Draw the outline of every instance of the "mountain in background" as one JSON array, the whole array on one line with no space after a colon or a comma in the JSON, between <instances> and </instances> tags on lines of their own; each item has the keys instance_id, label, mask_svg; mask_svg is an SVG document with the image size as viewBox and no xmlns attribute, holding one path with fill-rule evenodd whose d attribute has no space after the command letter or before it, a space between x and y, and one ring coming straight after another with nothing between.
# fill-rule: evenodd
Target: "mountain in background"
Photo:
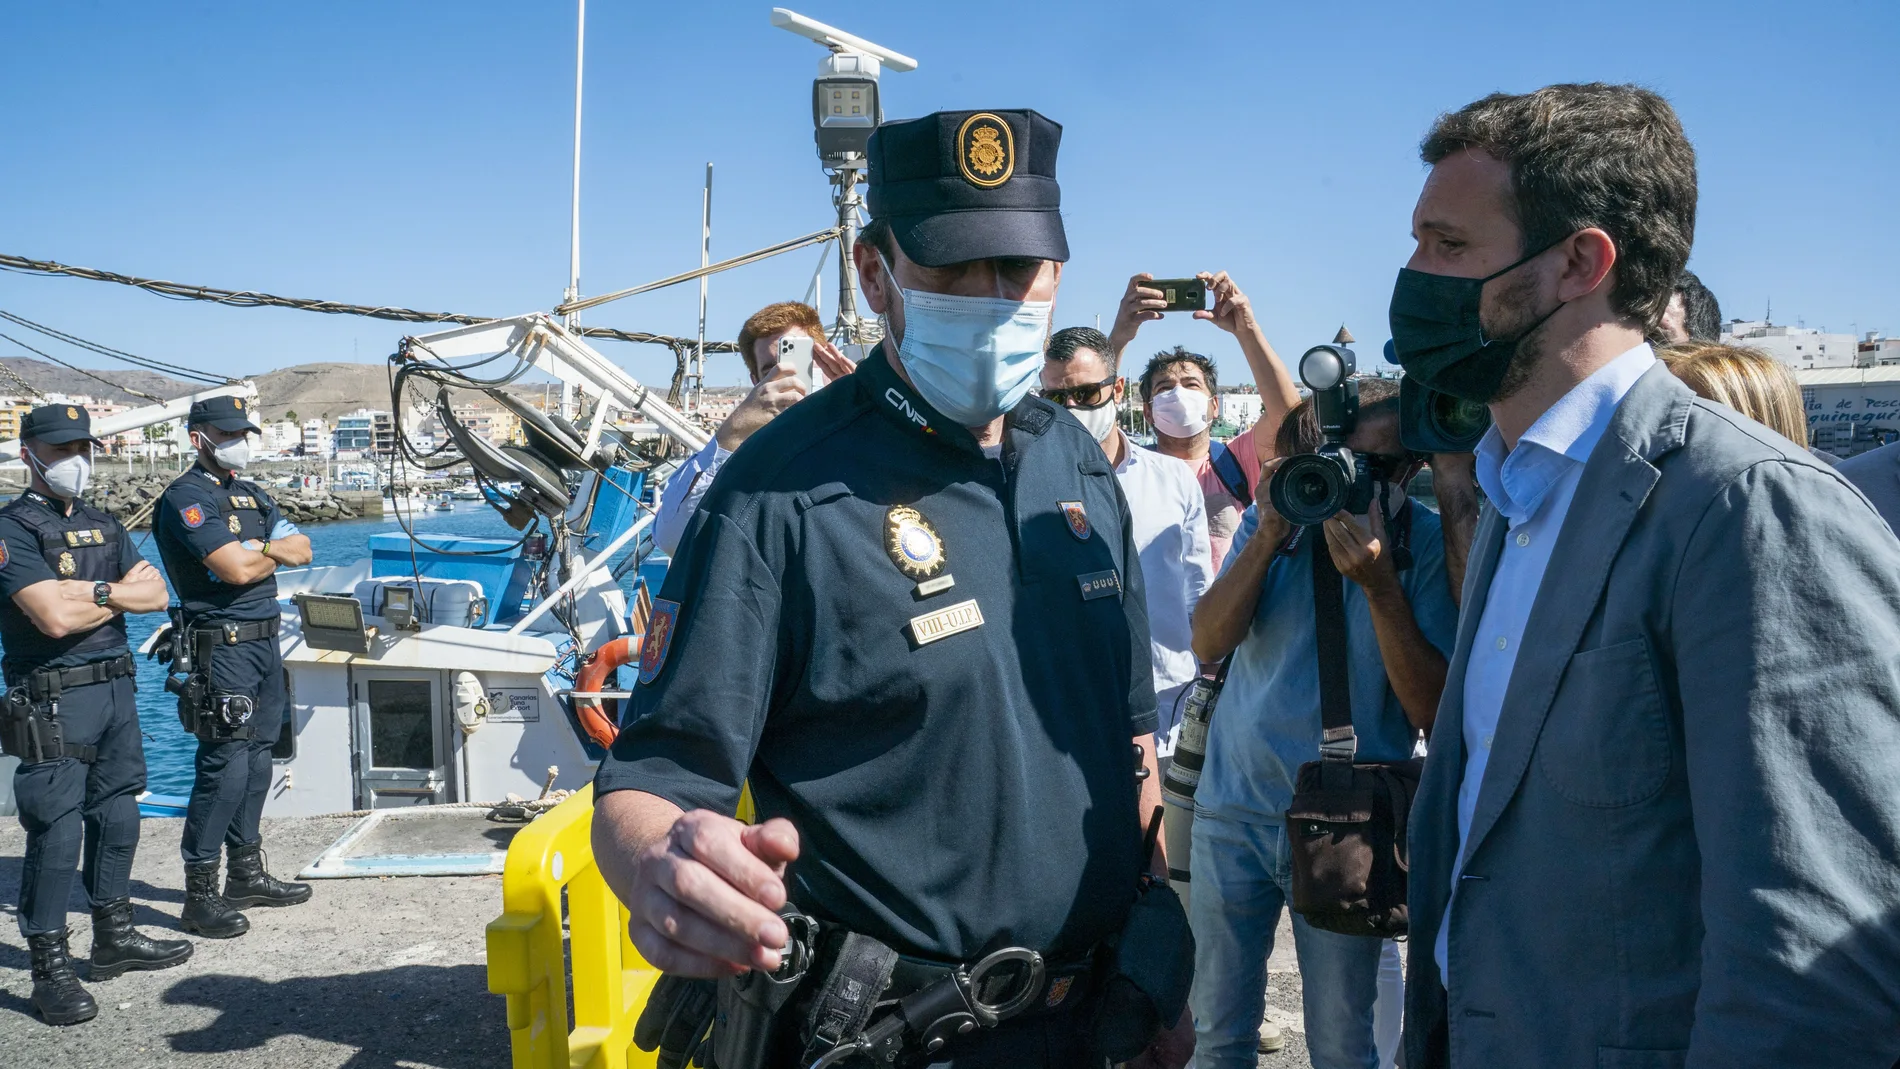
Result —
<instances>
[{"instance_id":1,"label":"mountain in background","mask_svg":"<svg viewBox=\"0 0 1900 1069\"><path fill-rule=\"evenodd\" d=\"M331 362L296 365L254 377L259 393L260 418L266 421L282 420L291 411L301 420L321 418L330 423L355 409L390 409L388 365ZM127 368L94 369L100 379L34 358L0 357L0 364L43 393L88 395L100 400L137 406L151 403L148 399L116 387L102 379L166 400L206 388L151 372ZM541 384L522 384L509 387L510 392L538 403L545 392ZM494 404L474 391L454 390L456 402L481 401ZM0 394L8 393L13 382L0 376ZM433 400L434 390L430 387L424 395Z\"/></svg>"}]
</instances>

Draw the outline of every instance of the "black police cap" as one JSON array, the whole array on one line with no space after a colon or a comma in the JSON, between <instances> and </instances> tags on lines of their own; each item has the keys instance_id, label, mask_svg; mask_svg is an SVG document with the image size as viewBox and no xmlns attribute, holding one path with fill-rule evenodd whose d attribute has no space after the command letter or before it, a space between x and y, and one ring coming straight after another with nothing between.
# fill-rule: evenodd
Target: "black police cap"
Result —
<instances>
[{"instance_id":1,"label":"black police cap","mask_svg":"<svg viewBox=\"0 0 1900 1069\"><path fill-rule=\"evenodd\" d=\"M71 404L51 404L31 410L21 422L20 437L24 440L35 440L55 445L81 440L89 440L102 445L91 433L89 412L82 406Z\"/></svg>"},{"instance_id":2,"label":"black police cap","mask_svg":"<svg viewBox=\"0 0 1900 1069\"><path fill-rule=\"evenodd\" d=\"M254 402L248 402L242 398L226 395L203 399L193 403L188 418L188 426L194 428L207 425L215 429L226 432L246 431L257 432L261 429L251 421L250 414L254 407Z\"/></svg>"},{"instance_id":3,"label":"black police cap","mask_svg":"<svg viewBox=\"0 0 1900 1069\"><path fill-rule=\"evenodd\" d=\"M986 258L1019 257L1066 261L1070 254L1060 213L1060 190L1054 174L1062 127L1032 110L938 112L918 119L885 122L874 131L868 144L868 204L872 217L889 223L898 245L913 262L932 267Z\"/></svg>"}]
</instances>

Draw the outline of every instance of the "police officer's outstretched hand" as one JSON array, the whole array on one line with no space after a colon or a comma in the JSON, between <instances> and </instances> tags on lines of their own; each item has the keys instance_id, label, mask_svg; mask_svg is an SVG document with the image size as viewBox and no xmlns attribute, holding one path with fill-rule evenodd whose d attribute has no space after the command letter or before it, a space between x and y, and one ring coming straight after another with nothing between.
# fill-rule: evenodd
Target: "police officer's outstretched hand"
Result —
<instances>
[{"instance_id":1,"label":"police officer's outstretched hand","mask_svg":"<svg viewBox=\"0 0 1900 1069\"><path fill-rule=\"evenodd\" d=\"M807 388L799 382L793 369L782 364L777 366L753 388L714 433L720 447L732 451L783 411L807 395Z\"/></svg>"},{"instance_id":2,"label":"police officer's outstretched hand","mask_svg":"<svg viewBox=\"0 0 1900 1069\"><path fill-rule=\"evenodd\" d=\"M706 809L682 813L665 835L638 853L626 902L631 913L630 938L649 963L669 974L708 978L734 975L753 968L768 972L776 969L790 933L776 911L788 901L783 878L787 865L799 855L799 836L791 823L781 818L750 826Z\"/></svg>"}]
</instances>

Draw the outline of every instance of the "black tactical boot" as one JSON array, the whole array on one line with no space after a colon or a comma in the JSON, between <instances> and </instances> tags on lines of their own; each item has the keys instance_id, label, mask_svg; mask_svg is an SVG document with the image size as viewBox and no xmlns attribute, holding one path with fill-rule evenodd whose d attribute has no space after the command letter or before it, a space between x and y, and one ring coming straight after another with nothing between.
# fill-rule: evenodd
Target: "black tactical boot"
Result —
<instances>
[{"instance_id":1,"label":"black tactical boot","mask_svg":"<svg viewBox=\"0 0 1900 1069\"><path fill-rule=\"evenodd\" d=\"M153 939L138 931L132 924L133 908L128 898L121 898L93 911L93 941L91 957L90 978L95 981L113 979L128 970L157 970L181 964L191 956L194 947L186 940Z\"/></svg>"},{"instance_id":2,"label":"black tactical boot","mask_svg":"<svg viewBox=\"0 0 1900 1069\"><path fill-rule=\"evenodd\" d=\"M249 921L217 891L219 863L216 859L207 862L185 865L186 901L181 917L181 927L188 932L195 932L210 938L230 938L242 935L249 930Z\"/></svg>"},{"instance_id":3,"label":"black tactical boot","mask_svg":"<svg viewBox=\"0 0 1900 1069\"><path fill-rule=\"evenodd\" d=\"M89 1021L97 1015L97 1003L79 982L68 953L68 929L61 929L32 936L28 939L31 954L32 1004L48 1025L68 1025Z\"/></svg>"},{"instance_id":4,"label":"black tactical boot","mask_svg":"<svg viewBox=\"0 0 1900 1069\"><path fill-rule=\"evenodd\" d=\"M311 897L311 888L308 884L281 881L267 873L260 842L227 849L228 866L224 897L235 906L288 906L303 903Z\"/></svg>"}]
</instances>

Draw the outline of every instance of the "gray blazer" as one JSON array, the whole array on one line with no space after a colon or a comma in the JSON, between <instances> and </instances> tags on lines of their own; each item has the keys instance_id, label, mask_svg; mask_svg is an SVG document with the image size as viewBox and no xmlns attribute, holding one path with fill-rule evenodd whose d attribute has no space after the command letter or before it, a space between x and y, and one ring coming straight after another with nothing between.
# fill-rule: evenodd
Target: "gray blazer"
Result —
<instances>
[{"instance_id":1,"label":"gray blazer","mask_svg":"<svg viewBox=\"0 0 1900 1069\"><path fill-rule=\"evenodd\" d=\"M1528 622L1478 798L1448 946L1455 989L1448 997L1433 956L1458 844L1457 799L1466 759L1462 726L1465 669L1507 526L1493 508L1483 511L1465 589L1461 626L1410 827L1410 979L1407 986L1406 1064L1411 1067L1598 1069L1764 1066L1889 1069L1900 1056L1900 544L1850 483L1765 427L1695 397L1659 364L1632 388L1587 463Z\"/></svg>"}]
</instances>

